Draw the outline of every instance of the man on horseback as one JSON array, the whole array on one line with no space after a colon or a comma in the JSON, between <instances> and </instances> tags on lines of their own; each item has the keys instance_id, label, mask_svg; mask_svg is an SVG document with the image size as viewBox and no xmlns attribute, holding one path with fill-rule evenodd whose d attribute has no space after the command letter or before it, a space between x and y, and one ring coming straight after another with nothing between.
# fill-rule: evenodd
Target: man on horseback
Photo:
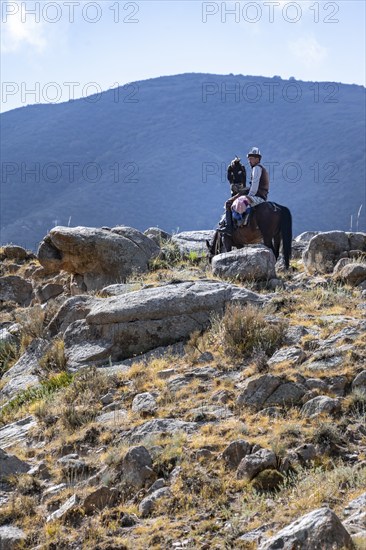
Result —
<instances>
[{"instance_id":1,"label":"man on horseback","mask_svg":"<svg viewBox=\"0 0 366 550\"><path fill-rule=\"evenodd\" d=\"M282 246L285 268L289 269L291 254L292 232L292 218L290 210L285 206L272 202L267 202L269 190L269 174L261 163L261 153L257 147L252 147L247 155L248 161L251 167L250 187L243 189L226 201L225 205L226 211L226 219L221 221L211 243L206 241L208 249L208 257L210 261L217 254L231 251L233 246L240 248L248 244L254 244L261 242L273 252L276 259L278 258L281 244ZM242 219L243 213L248 212L249 207L253 207L253 215L248 223ZM234 228L233 221L233 216L238 222Z\"/></svg>"},{"instance_id":2,"label":"man on horseback","mask_svg":"<svg viewBox=\"0 0 366 550\"><path fill-rule=\"evenodd\" d=\"M261 158L260 150L256 147L252 147L247 156L251 169L250 189L247 198L251 206L255 206L267 200L269 189L269 175L266 169L260 164Z\"/></svg>"},{"instance_id":3,"label":"man on horseback","mask_svg":"<svg viewBox=\"0 0 366 550\"><path fill-rule=\"evenodd\" d=\"M225 227L220 231L231 237L233 229L233 222L232 218L233 214L236 219L244 216L249 207L253 207L267 200L269 189L269 175L267 171L260 162L261 160L261 154L258 147L252 147L247 155L248 161L251 167L251 177L249 190L245 187L239 190L237 194L231 197L225 204L226 212L226 220Z\"/></svg>"}]
</instances>

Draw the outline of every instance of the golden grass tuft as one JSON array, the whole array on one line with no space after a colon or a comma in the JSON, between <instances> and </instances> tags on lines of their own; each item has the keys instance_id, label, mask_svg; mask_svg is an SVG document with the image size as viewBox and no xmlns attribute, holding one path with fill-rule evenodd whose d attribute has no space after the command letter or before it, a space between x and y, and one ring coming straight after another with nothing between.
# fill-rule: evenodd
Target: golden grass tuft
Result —
<instances>
[{"instance_id":1,"label":"golden grass tuft","mask_svg":"<svg viewBox=\"0 0 366 550\"><path fill-rule=\"evenodd\" d=\"M241 359L262 352L268 355L273 354L280 346L284 338L287 324L283 321L273 322L266 319L265 313L261 310L251 305L245 307L231 303L226 309L224 316L221 318L214 318L210 332L210 338L212 343L225 355L234 359Z\"/></svg>"}]
</instances>

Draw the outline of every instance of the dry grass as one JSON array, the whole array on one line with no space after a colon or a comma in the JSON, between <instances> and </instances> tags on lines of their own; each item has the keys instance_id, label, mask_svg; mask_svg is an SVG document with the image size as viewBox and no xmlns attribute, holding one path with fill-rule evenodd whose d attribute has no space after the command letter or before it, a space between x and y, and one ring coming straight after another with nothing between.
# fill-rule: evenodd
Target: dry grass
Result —
<instances>
[{"instance_id":1,"label":"dry grass","mask_svg":"<svg viewBox=\"0 0 366 550\"><path fill-rule=\"evenodd\" d=\"M356 426L365 424L365 396L348 388L339 417L302 418L298 408L289 407L273 418L235 405L241 384L248 376L268 371L295 380L298 374L326 379L334 375L344 374L350 382L364 367L366 348L365 334L355 338L351 352L345 352L341 366L317 371L309 369L309 365L291 365L285 362L268 369L267 357L282 344L287 324L304 326L317 332L304 337L297 344L311 357L319 340L334 335L352 322L362 319L363 311L357 308L357 293L350 288L330 282L322 286L292 291L279 291L267 311L230 305L221 323L217 319L208 331L192 334L183 357L168 356L134 363L124 374L109 379L93 368L82 371L60 391L31 403L26 412L35 412L40 420L37 436L41 444L27 451L15 448L12 452L23 459L31 452L35 462L45 458L54 484L62 478L55 461L63 454L76 452L97 469L108 466L101 483L113 486L116 482L113 474L122 457L132 445L122 436L125 430L142 424L147 421L131 411L132 400L137 393L152 391L157 393L158 410L155 417L195 420L193 410L209 405L226 406L233 416L216 420L203 420L192 435L180 432L147 436L137 445L144 445L154 457L153 467L158 477L164 477L173 494L161 500L149 518L140 518L136 526L121 528L121 519L126 512L139 516L138 505L145 493L144 489L131 499L87 518L79 507L74 519L77 524L60 521L45 523L46 511L39 503L39 481L24 475L12 480L16 496L0 511L0 523L13 522L26 530L28 547L56 549L75 547L105 550L115 548L138 550L170 548L178 541L188 548L257 548L257 542L239 542L240 535L265 524L275 522L273 532L314 508L327 504L340 514L346 503L364 492L366 471L342 461L338 448L346 448L349 453L358 453L358 461L366 458L360 449L366 442ZM310 467L303 468L296 462L289 475L272 473L258 484L236 479L235 472L227 468L220 455L227 445L238 438L273 450L279 459L299 445L313 443L324 449ZM167 282L190 274L191 279L206 276L204 267L191 257L190 262L178 263L139 276L139 284ZM110 425L92 422L103 407L99 398L112 388L115 398L128 413L124 420ZM208 351L214 356L201 366L214 368L218 375L205 380L192 376L178 392L169 390L170 381L200 367L199 356ZM47 320L38 308L28 308L35 325L23 322L23 347L35 337L43 335ZM56 341L42 361L43 370L52 374L64 365L62 341ZM59 507L73 492L83 497L94 489L69 479L73 486L51 498L48 503ZM212 399L217 390L228 390L225 405ZM361 441L353 443L347 432L350 424ZM325 319L325 315L345 317L343 323L334 323ZM174 369L173 375L167 379L160 378L159 371ZM176 467L176 480L170 483L170 475ZM268 312L278 318L278 322L269 321ZM276 489L266 486L267 482L275 483ZM348 342L339 340L334 348Z\"/></svg>"},{"instance_id":2,"label":"dry grass","mask_svg":"<svg viewBox=\"0 0 366 550\"><path fill-rule=\"evenodd\" d=\"M214 318L210 332L210 339L213 345L221 352L225 355L234 359L242 359L262 352L268 355L273 354L280 346L284 338L286 327L286 322L279 320L275 323L267 320L263 311L253 306L248 306L244 307L230 304L227 308L222 318Z\"/></svg>"},{"instance_id":3,"label":"dry grass","mask_svg":"<svg viewBox=\"0 0 366 550\"><path fill-rule=\"evenodd\" d=\"M41 369L46 373L50 373L61 372L66 369L66 359L64 349L64 343L62 339L54 339L51 346L46 352L39 362Z\"/></svg>"}]
</instances>

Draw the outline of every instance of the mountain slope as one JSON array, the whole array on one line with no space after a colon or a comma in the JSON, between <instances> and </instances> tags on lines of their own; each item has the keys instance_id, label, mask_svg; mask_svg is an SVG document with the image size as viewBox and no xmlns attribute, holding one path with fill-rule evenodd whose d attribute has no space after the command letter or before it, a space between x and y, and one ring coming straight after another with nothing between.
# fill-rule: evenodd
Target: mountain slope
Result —
<instances>
[{"instance_id":1,"label":"mountain slope","mask_svg":"<svg viewBox=\"0 0 366 550\"><path fill-rule=\"evenodd\" d=\"M221 214L223 203L228 193L225 165L237 154L244 158L249 146L258 145L263 151L263 164L271 170L271 199L287 205L293 213L295 234L305 230L349 229L351 216L356 230L356 218L360 205L364 205L358 224L359 231L366 228L364 148L365 144L365 89L359 86L330 83L316 83L236 75L223 76L199 74L187 74L148 80L106 92L99 96L52 105L36 105L10 111L1 116L2 130L1 243L13 241L33 249L52 225L130 225L142 230L153 225L170 231L213 228Z\"/></svg>"}]
</instances>

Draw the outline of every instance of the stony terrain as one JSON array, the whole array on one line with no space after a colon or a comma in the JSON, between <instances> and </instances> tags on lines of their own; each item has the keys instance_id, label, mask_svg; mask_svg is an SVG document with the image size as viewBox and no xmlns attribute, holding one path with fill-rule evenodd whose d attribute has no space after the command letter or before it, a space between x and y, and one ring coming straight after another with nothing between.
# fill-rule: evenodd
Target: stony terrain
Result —
<instances>
[{"instance_id":1,"label":"stony terrain","mask_svg":"<svg viewBox=\"0 0 366 550\"><path fill-rule=\"evenodd\" d=\"M0 377L0 549L221 549L366 549L366 305L366 234L339 232L302 234L294 240L291 270L286 273L261 244L219 256L211 269L204 255L204 242L210 232L189 232L171 236L153 227L143 234L133 228L54 228L43 240L36 255L12 244L0 249Z\"/></svg>"}]
</instances>

